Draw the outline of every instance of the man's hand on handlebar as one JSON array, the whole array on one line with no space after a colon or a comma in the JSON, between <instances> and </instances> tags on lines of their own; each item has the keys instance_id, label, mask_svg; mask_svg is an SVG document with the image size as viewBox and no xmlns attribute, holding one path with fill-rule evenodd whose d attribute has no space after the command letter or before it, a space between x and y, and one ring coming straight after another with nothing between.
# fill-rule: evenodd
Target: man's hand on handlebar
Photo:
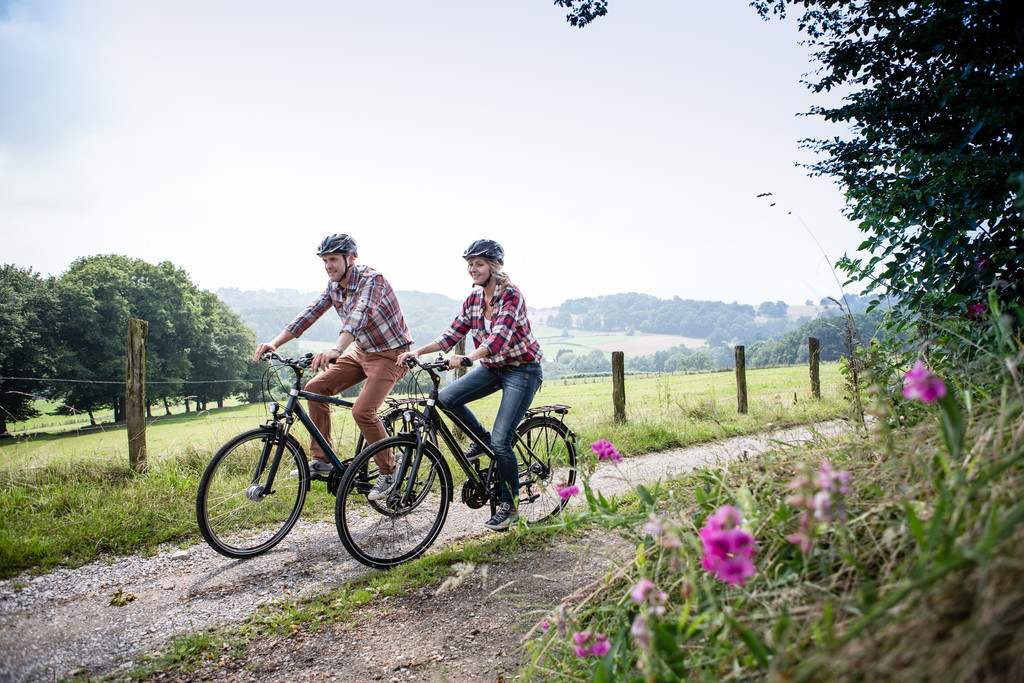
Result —
<instances>
[{"instance_id":1,"label":"man's hand on handlebar","mask_svg":"<svg viewBox=\"0 0 1024 683\"><path fill-rule=\"evenodd\" d=\"M329 365L334 363L342 354L333 348L325 352L320 353L315 356L312 361L311 368L314 373L318 372L323 369L326 369Z\"/></svg>"}]
</instances>

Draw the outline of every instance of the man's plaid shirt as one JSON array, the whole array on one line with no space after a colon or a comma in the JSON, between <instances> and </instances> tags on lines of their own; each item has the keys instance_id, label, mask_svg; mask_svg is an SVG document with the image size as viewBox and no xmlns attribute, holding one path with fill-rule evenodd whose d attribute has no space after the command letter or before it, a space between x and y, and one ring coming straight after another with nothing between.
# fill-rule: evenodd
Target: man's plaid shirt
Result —
<instances>
[{"instance_id":1,"label":"man's plaid shirt","mask_svg":"<svg viewBox=\"0 0 1024 683\"><path fill-rule=\"evenodd\" d=\"M332 305L342 320L342 325L338 335L347 331L355 337L357 347L366 352L379 352L410 345L412 340L394 291L382 274L365 265L352 266L347 286L342 289L338 283L330 282L323 294L285 328L297 338L329 309Z\"/></svg>"},{"instance_id":2,"label":"man's plaid shirt","mask_svg":"<svg viewBox=\"0 0 1024 683\"><path fill-rule=\"evenodd\" d=\"M460 340L471 332L476 347L486 346L491 354L480 360L481 365L488 367L499 367L514 362L531 362L540 361L543 355L538 342L533 335L527 315L525 300L517 287L511 285L491 299L492 312L491 327L489 334L485 329L483 290L476 287L465 301L462 310L445 333L434 340L446 353Z\"/></svg>"}]
</instances>

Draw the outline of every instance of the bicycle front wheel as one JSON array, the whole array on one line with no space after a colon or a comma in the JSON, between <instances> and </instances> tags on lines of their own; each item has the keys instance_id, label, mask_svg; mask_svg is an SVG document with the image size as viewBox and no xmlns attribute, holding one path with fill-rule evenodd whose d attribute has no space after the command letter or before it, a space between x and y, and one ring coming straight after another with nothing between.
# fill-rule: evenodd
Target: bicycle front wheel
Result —
<instances>
[{"instance_id":1,"label":"bicycle front wheel","mask_svg":"<svg viewBox=\"0 0 1024 683\"><path fill-rule=\"evenodd\" d=\"M536 523L560 512L568 502L559 495L558 486L569 487L576 481L577 469L575 441L571 431L560 420L547 416L537 416L529 419L519 425L514 446L519 466L520 489L518 511L520 517L528 523Z\"/></svg>"},{"instance_id":2,"label":"bicycle front wheel","mask_svg":"<svg viewBox=\"0 0 1024 683\"><path fill-rule=\"evenodd\" d=\"M356 560L371 567L385 569L413 559L424 553L437 538L445 522L452 494L452 475L439 451L428 443L424 443L421 461L415 464L417 441L415 435L398 435L378 442L356 457L341 479L336 499L336 524L342 544ZM380 473L373 456L390 449L397 463L408 460L410 466L403 481L398 482L386 498L371 502L367 497Z\"/></svg>"},{"instance_id":3,"label":"bicycle front wheel","mask_svg":"<svg viewBox=\"0 0 1024 683\"><path fill-rule=\"evenodd\" d=\"M247 558L266 552L282 540L298 520L306 495L305 483L309 477L307 461L301 447L292 436L286 437L280 463L271 490L266 491L266 475L280 442L276 429L269 427L259 427L236 436L219 449L205 470L199 486L196 505L197 521L203 537L216 552L231 558ZM297 470L299 477L293 477L292 472Z\"/></svg>"}]
</instances>

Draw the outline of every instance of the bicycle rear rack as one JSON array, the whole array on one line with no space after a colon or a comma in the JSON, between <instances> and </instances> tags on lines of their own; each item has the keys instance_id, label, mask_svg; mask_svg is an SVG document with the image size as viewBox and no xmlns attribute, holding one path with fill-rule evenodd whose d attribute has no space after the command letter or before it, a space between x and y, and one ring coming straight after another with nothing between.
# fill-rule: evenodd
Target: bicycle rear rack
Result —
<instances>
[{"instance_id":1,"label":"bicycle rear rack","mask_svg":"<svg viewBox=\"0 0 1024 683\"><path fill-rule=\"evenodd\" d=\"M532 417L538 415L546 415L552 413L556 413L564 416L571 408L571 406L563 404L554 404L550 405L540 406L529 408L526 413L526 417Z\"/></svg>"}]
</instances>

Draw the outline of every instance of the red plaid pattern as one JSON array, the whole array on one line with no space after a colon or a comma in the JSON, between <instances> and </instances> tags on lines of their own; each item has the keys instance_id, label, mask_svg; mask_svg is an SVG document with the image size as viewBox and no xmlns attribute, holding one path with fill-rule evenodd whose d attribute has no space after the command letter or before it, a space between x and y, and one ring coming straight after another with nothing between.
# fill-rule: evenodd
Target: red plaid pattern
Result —
<instances>
[{"instance_id":1,"label":"red plaid pattern","mask_svg":"<svg viewBox=\"0 0 1024 683\"><path fill-rule=\"evenodd\" d=\"M486 367L499 367L514 362L538 362L544 357L538 342L533 335L527 313L525 300L517 287L511 285L491 299L492 312L491 327L489 334L484 327L484 309L483 290L476 287L466 300L460 313L454 320L447 331L434 340L446 353L460 340L471 333L476 347L486 346L491 354L479 362Z\"/></svg>"},{"instance_id":2,"label":"red plaid pattern","mask_svg":"<svg viewBox=\"0 0 1024 683\"><path fill-rule=\"evenodd\" d=\"M298 337L332 306L343 321L339 334L347 331L355 337L357 347L371 353L395 349L411 344L412 339L394 291L389 282L377 271L365 265L357 265L352 268L347 286L343 289L336 282L330 282L323 294L284 329Z\"/></svg>"}]
</instances>

